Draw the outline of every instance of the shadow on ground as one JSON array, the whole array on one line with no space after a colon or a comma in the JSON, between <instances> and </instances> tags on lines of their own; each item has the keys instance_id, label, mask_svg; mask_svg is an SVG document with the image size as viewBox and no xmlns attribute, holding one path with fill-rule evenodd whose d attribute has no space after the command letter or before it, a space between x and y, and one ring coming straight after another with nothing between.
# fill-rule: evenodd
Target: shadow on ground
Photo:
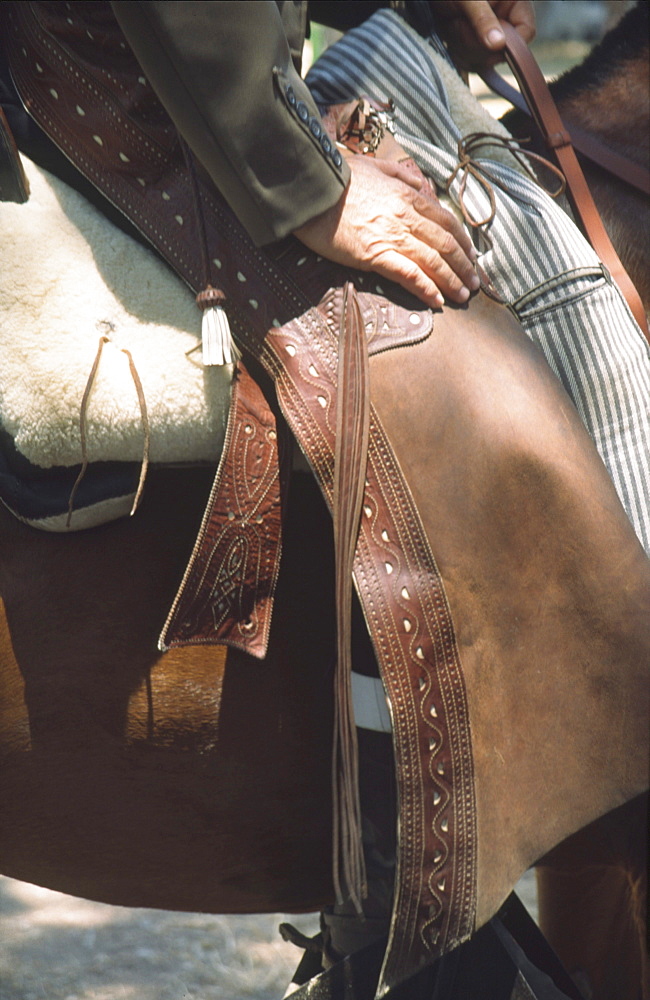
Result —
<instances>
[{"instance_id":1,"label":"shadow on ground","mask_svg":"<svg viewBox=\"0 0 650 1000\"><path fill-rule=\"evenodd\" d=\"M276 914L244 916L220 916L117 907L80 899L0 876L0 1000L280 1000L302 954L279 938L278 924L286 918L308 935L317 932L317 915L291 916ZM529 873L517 889L530 911L535 912L534 880Z\"/></svg>"}]
</instances>

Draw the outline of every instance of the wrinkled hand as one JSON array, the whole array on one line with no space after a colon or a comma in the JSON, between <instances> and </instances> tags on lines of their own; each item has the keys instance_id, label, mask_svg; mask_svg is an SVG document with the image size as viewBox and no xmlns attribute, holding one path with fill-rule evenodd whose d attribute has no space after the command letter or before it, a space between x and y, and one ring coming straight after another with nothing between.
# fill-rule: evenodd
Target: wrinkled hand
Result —
<instances>
[{"instance_id":1,"label":"wrinkled hand","mask_svg":"<svg viewBox=\"0 0 650 1000\"><path fill-rule=\"evenodd\" d=\"M528 44L535 36L535 8L530 0L437 0L432 6L441 31L457 64L468 70L481 69L494 65L503 59L501 52L505 45L505 37L499 19L512 25Z\"/></svg>"},{"instance_id":2,"label":"wrinkled hand","mask_svg":"<svg viewBox=\"0 0 650 1000\"><path fill-rule=\"evenodd\" d=\"M324 257L349 267L373 272L399 284L430 306L441 306L446 298L458 303L466 302L471 292L479 288L479 281L472 262L476 255L469 238L456 218L440 204L437 197L423 189L420 179L411 177L399 164L365 158L361 155L350 158L351 180L340 201L330 209L295 231L295 235L312 250Z\"/></svg>"}]
</instances>

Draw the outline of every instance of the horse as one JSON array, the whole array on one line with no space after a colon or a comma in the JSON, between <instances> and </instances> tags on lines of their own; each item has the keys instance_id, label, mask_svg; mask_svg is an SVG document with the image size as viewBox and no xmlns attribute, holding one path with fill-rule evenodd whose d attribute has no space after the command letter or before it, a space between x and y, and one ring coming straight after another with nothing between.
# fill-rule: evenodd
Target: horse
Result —
<instances>
[{"instance_id":1,"label":"horse","mask_svg":"<svg viewBox=\"0 0 650 1000\"><path fill-rule=\"evenodd\" d=\"M205 912L312 911L332 901L330 760L333 701L330 693L335 649L334 567L331 520L323 497L305 472L293 473L284 528L282 560L267 658L261 663L236 648L179 647L160 654L156 642L191 552L213 477L213 468L152 468L139 514L67 537L35 531L0 507L0 592L4 606L0 629L1 865L5 875L109 903ZM636 78L637 64L624 58L614 73L591 93L592 79L569 98L574 116L588 126L594 106L610 106L611 88ZM384 417L396 439L410 427L413 415L391 385L388 354L373 359L374 375L386 398ZM414 347L408 375L413 379L431 367L432 340ZM621 215L629 229L611 234L614 242L639 245L639 215L634 209ZM525 846L530 864L558 843L552 829L541 841ZM489 322L491 304L479 301L472 307L477 327ZM450 309L440 319L439 330L453 332L456 314ZM495 821L493 857L504 847ZM630 113L643 114L632 100L623 105ZM617 195L635 204L636 195L620 190ZM619 826L627 820L619 812L611 822ZM606 198L606 183L596 198Z\"/></svg>"},{"instance_id":2,"label":"horse","mask_svg":"<svg viewBox=\"0 0 650 1000\"><path fill-rule=\"evenodd\" d=\"M643 839L647 822L644 804L638 803L638 811L625 820L631 837L608 826L611 817L568 839L536 868L541 925L549 942L568 967L597 969L600 982L609 980L612 997L626 988L620 964L616 972L611 957L614 949L629 949L635 935L644 936L646 882ZM566 127L578 127L647 172L650 165L650 137L647 126L650 115L650 64L647 5L638 4L593 48L584 61L548 85ZM589 158L580 156L580 161L588 184L613 245L639 293L647 315L650 310L650 204L646 195ZM516 138L532 138L539 153L548 155L530 120L521 110L507 112L501 120ZM622 913L628 913L621 923L614 918L605 932L602 911L593 902L608 897L614 910L618 899ZM628 968L647 985L647 971L640 971L630 952ZM604 933L610 938L612 950L597 956ZM621 109L615 117L610 113L613 107Z\"/></svg>"},{"instance_id":3,"label":"horse","mask_svg":"<svg viewBox=\"0 0 650 1000\"><path fill-rule=\"evenodd\" d=\"M650 64L648 52L648 12L645 4L638 4L623 17L590 52L582 63L567 71L548 86L568 130L576 126L602 143L605 148L618 153L630 163L648 170L650 163L650 143L646 126L650 112ZM639 294L647 313L650 308L650 278L647 265L650 254L650 212L647 195L590 158L579 156L581 165L602 219L619 256ZM502 121L513 135L520 139L536 136L530 119L520 110L512 110L503 116ZM541 154L549 156L548 152L538 141L536 147ZM611 107L619 109L615 118L611 114Z\"/></svg>"}]
</instances>

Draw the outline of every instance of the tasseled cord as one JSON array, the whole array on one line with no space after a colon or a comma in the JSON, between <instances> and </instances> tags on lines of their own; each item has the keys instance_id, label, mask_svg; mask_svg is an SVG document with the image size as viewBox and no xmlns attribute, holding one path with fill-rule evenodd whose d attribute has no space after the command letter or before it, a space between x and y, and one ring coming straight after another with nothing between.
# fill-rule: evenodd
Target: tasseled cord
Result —
<instances>
[{"instance_id":1,"label":"tasseled cord","mask_svg":"<svg viewBox=\"0 0 650 1000\"><path fill-rule=\"evenodd\" d=\"M233 340L227 315L223 305L226 298L225 293L209 284L196 297L196 304L203 310L202 321L202 358L204 366L219 366L235 364L242 356Z\"/></svg>"},{"instance_id":2,"label":"tasseled cord","mask_svg":"<svg viewBox=\"0 0 650 1000\"><path fill-rule=\"evenodd\" d=\"M224 307L226 296L222 290L212 286L210 282L210 263L205 224L197 175L193 154L184 139L179 136L179 141L187 168L192 194L199 246L201 251L204 288L196 297L196 303L203 312L202 321L202 358L204 366L220 366L236 364L242 356L233 339L227 314Z\"/></svg>"}]
</instances>

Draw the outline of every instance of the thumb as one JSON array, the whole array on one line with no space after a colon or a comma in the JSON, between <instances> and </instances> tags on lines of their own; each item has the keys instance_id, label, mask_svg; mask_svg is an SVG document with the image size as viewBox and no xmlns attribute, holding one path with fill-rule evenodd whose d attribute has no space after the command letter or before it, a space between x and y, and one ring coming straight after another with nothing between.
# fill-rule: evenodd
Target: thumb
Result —
<instances>
[{"instance_id":1,"label":"thumb","mask_svg":"<svg viewBox=\"0 0 650 1000\"><path fill-rule=\"evenodd\" d=\"M495 14L486 0L462 0L459 4L479 40L488 48L492 50L499 50L505 46L506 39L498 18Z\"/></svg>"}]
</instances>

